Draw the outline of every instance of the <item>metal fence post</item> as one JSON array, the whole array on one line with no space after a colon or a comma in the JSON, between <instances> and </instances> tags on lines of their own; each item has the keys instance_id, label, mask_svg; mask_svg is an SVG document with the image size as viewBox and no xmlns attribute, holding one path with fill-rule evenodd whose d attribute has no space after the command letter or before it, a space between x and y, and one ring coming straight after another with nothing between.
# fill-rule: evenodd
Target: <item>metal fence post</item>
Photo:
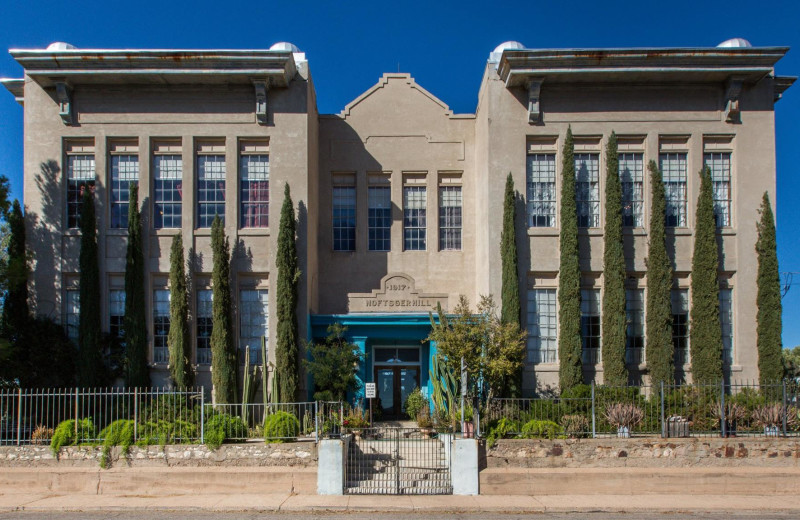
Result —
<instances>
[{"instance_id":1,"label":"metal fence post","mask_svg":"<svg viewBox=\"0 0 800 520\"><path fill-rule=\"evenodd\" d=\"M138 387L134 387L134 408L133 423L134 431L134 440L137 441L139 440L138 435Z\"/></svg>"},{"instance_id":2,"label":"metal fence post","mask_svg":"<svg viewBox=\"0 0 800 520\"><path fill-rule=\"evenodd\" d=\"M724 378L721 382L720 410L721 422L721 435L724 439L727 435L727 424L725 400L725 385Z\"/></svg>"},{"instance_id":3,"label":"metal fence post","mask_svg":"<svg viewBox=\"0 0 800 520\"><path fill-rule=\"evenodd\" d=\"M668 426L665 421L665 402L664 383L663 379L660 383L660 398L661 416L662 438L670 437L669 436Z\"/></svg>"},{"instance_id":4,"label":"metal fence post","mask_svg":"<svg viewBox=\"0 0 800 520\"><path fill-rule=\"evenodd\" d=\"M320 438L319 431L319 401L315 401L314 404L314 411L315 411L314 415L315 419L314 418L315 428L315 442L318 443Z\"/></svg>"},{"instance_id":5,"label":"metal fence post","mask_svg":"<svg viewBox=\"0 0 800 520\"><path fill-rule=\"evenodd\" d=\"M782 382L782 418L783 436L786 437L787 435L787 406L786 385L786 381L785 378Z\"/></svg>"},{"instance_id":6,"label":"metal fence post","mask_svg":"<svg viewBox=\"0 0 800 520\"><path fill-rule=\"evenodd\" d=\"M22 390L20 387L18 390L17 419L17 445L21 445L21 426L22 404Z\"/></svg>"},{"instance_id":7,"label":"metal fence post","mask_svg":"<svg viewBox=\"0 0 800 520\"><path fill-rule=\"evenodd\" d=\"M596 438L596 420L595 397L595 384L594 379L591 383L591 397L592 419L592 438Z\"/></svg>"},{"instance_id":8,"label":"metal fence post","mask_svg":"<svg viewBox=\"0 0 800 520\"><path fill-rule=\"evenodd\" d=\"M75 387L75 432L76 440L78 437L79 407L79 388Z\"/></svg>"},{"instance_id":9,"label":"metal fence post","mask_svg":"<svg viewBox=\"0 0 800 520\"><path fill-rule=\"evenodd\" d=\"M204 393L204 387L201 387L200 392L201 396L200 423L201 421L200 438L201 444L204 444L204 417L205 413L204 400L205 391Z\"/></svg>"}]
</instances>

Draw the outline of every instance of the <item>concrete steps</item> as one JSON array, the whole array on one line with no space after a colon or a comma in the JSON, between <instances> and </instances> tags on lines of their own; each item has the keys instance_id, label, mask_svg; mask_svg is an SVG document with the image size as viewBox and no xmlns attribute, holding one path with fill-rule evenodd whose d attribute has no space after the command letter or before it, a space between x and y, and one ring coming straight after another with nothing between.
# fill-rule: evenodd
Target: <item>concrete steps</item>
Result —
<instances>
[{"instance_id":1,"label":"concrete steps","mask_svg":"<svg viewBox=\"0 0 800 520\"><path fill-rule=\"evenodd\" d=\"M398 443L392 441L360 440L351 441L348 452L345 488L345 494L418 494L423 495L452 494L452 486L449 467L444 447L440 441L435 439L414 439L412 443L402 440Z\"/></svg>"}]
</instances>

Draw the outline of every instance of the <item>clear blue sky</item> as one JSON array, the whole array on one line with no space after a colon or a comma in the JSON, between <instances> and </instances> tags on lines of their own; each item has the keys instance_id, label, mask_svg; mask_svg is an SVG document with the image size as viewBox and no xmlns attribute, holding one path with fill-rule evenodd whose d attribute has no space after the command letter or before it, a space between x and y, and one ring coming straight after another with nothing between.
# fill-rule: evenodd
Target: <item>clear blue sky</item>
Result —
<instances>
[{"instance_id":1,"label":"clear blue sky","mask_svg":"<svg viewBox=\"0 0 800 520\"><path fill-rule=\"evenodd\" d=\"M66 41L80 48L267 48L277 41L290 41L306 52L317 88L319 111L332 114L376 82L384 71L410 72L418 82L458 112L474 112L483 67L490 51L502 41L517 40L531 48L654 46L658 47L713 46L730 37L744 37L757 46L787 46L794 47L776 68L780 75L800 75L800 0L763 2L728 0L723 2L674 0L659 2L594 0L581 2L528 1L510 2L424 2L284 1L246 2L231 0L180 2L143 0L134 2L92 1L57 2L0 0L0 77L20 77L23 71L4 50L11 48L43 48L53 41ZM800 82L776 106L778 183L777 215L780 270L800 272L800 205L796 200L800 195ZM14 196L22 196L22 111L8 92L0 92L0 174L10 177ZM784 346L800 344L800 274L784 301Z\"/></svg>"}]
</instances>

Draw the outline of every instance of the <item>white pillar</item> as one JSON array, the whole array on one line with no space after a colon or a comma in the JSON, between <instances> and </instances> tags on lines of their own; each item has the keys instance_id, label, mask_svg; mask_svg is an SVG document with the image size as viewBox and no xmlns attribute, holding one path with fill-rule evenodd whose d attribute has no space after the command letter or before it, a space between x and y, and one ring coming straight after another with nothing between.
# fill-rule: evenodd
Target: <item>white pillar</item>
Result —
<instances>
[{"instance_id":1,"label":"white pillar","mask_svg":"<svg viewBox=\"0 0 800 520\"><path fill-rule=\"evenodd\" d=\"M454 495L479 495L478 446L478 441L475 439L456 439L454 442L454 450L452 455L451 474Z\"/></svg>"}]
</instances>

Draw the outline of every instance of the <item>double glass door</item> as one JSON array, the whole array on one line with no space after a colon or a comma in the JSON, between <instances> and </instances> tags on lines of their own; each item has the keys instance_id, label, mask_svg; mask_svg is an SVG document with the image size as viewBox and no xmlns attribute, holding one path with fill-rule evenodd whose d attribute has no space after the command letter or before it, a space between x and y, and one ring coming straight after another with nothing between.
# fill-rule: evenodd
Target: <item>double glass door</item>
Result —
<instances>
[{"instance_id":1,"label":"double glass door","mask_svg":"<svg viewBox=\"0 0 800 520\"><path fill-rule=\"evenodd\" d=\"M389 367L376 367L374 377L377 395L382 412L383 419L396 420L406 419L405 412L405 401L409 394L420 385L420 371L419 366L393 366Z\"/></svg>"}]
</instances>

